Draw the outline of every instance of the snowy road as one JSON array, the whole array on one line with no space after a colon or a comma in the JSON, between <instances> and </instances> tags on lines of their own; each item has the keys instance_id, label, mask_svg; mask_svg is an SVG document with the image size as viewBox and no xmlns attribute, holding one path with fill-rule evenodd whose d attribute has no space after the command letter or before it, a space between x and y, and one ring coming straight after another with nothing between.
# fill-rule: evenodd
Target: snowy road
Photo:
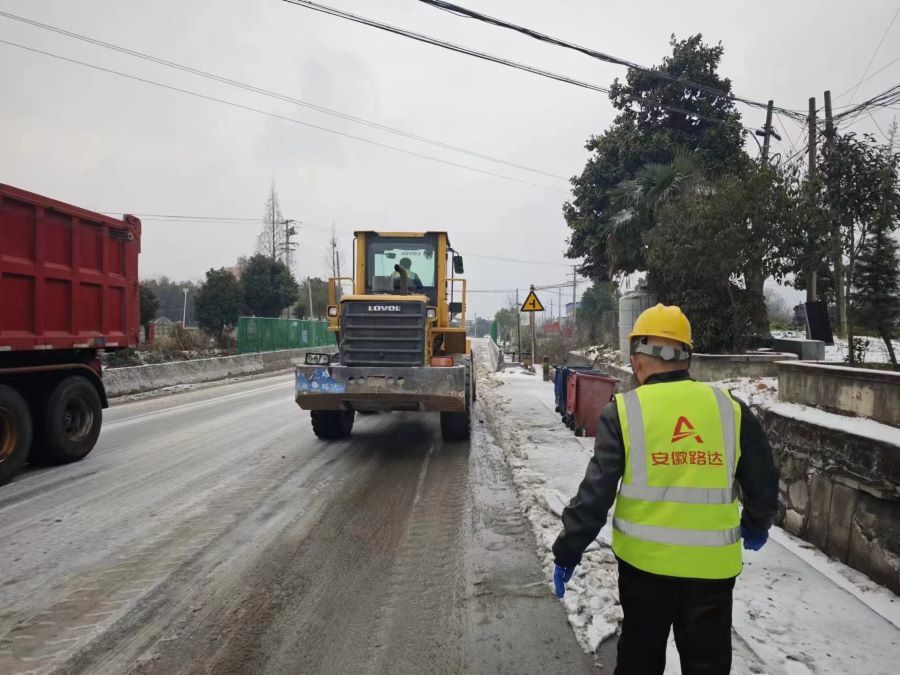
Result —
<instances>
[{"instance_id":1,"label":"snowy road","mask_svg":"<svg viewBox=\"0 0 900 675\"><path fill-rule=\"evenodd\" d=\"M472 444L442 444L434 415L397 414L360 417L351 440L327 445L312 437L308 417L293 405L290 375L223 385L115 407L108 411L99 445L85 461L65 467L27 471L0 491L0 673L143 673L318 673L593 672L592 660L580 650L566 622L564 608L550 595L529 526L518 506L508 466L479 424Z\"/></svg>"}]
</instances>

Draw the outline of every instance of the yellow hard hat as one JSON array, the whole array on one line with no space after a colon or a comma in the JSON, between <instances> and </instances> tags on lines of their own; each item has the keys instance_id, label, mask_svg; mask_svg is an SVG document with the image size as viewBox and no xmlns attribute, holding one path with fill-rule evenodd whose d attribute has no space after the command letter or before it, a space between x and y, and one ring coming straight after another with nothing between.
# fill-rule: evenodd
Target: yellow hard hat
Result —
<instances>
[{"instance_id":1,"label":"yellow hard hat","mask_svg":"<svg viewBox=\"0 0 900 675\"><path fill-rule=\"evenodd\" d=\"M628 338L630 340L637 337L659 337L678 341L693 349L690 322L678 306L666 306L662 304L658 304L646 310L638 317Z\"/></svg>"}]
</instances>

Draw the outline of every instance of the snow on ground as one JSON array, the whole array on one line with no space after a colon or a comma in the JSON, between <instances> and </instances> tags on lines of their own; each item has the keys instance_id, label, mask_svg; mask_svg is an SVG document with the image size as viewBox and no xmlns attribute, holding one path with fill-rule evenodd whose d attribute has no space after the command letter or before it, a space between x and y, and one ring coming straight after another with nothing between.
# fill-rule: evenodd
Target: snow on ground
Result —
<instances>
[{"instance_id":1,"label":"snow on ground","mask_svg":"<svg viewBox=\"0 0 900 675\"><path fill-rule=\"evenodd\" d=\"M896 672L896 656L900 651L900 599L859 573L827 557L809 544L774 527L769 543L759 552L745 552L745 567L735 589L733 674L757 673L796 675L888 674ZM532 525L548 583L548 593L552 591L552 544L560 529L560 512L576 491L592 451L592 439L579 439L561 425L554 403L552 386L523 368L490 373L486 358L480 360L480 391L496 438L508 457L523 509ZM611 532L606 528L586 553L583 564L578 567L563 602L579 642L587 651L594 651L602 641L615 635L623 613L618 603L616 564L609 546ZM773 378L742 378L721 383L750 405L771 404L778 382ZM670 639L667 675L681 673L674 645Z\"/></svg>"},{"instance_id":2,"label":"snow on ground","mask_svg":"<svg viewBox=\"0 0 900 675\"><path fill-rule=\"evenodd\" d=\"M889 357L885 343L881 338L864 336L859 336L866 346L862 361L866 363L889 363ZM825 345L825 361L836 362L848 362L848 340L835 337L833 345ZM806 333L802 331L772 331L772 335L777 338L806 339ZM900 341L892 341L895 353L900 359Z\"/></svg>"}]
</instances>

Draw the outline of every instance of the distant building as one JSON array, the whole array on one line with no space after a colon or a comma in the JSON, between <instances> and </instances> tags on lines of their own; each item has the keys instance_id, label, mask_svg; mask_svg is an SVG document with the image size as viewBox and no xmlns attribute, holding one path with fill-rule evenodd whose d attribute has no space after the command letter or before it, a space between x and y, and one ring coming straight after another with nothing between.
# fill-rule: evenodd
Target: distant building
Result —
<instances>
[{"instance_id":1,"label":"distant building","mask_svg":"<svg viewBox=\"0 0 900 675\"><path fill-rule=\"evenodd\" d=\"M574 313L573 308L580 310L581 306L581 302L579 301L575 303L570 302L565 304L566 312L566 317L572 317Z\"/></svg>"}]
</instances>

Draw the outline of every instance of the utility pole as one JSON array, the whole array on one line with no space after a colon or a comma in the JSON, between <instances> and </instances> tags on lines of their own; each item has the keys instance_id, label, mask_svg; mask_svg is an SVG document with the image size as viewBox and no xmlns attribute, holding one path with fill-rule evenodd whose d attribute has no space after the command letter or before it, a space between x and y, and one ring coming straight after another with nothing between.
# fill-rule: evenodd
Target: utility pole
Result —
<instances>
[{"instance_id":1,"label":"utility pole","mask_svg":"<svg viewBox=\"0 0 900 675\"><path fill-rule=\"evenodd\" d=\"M836 308L839 337L846 338L848 330L847 302L845 285L841 223L833 214L829 214L831 222L831 238L835 291ZM824 152L829 158L834 151L835 133L832 108L831 91L824 91L824 98L826 123Z\"/></svg>"},{"instance_id":2,"label":"utility pole","mask_svg":"<svg viewBox=\"0 0 900 675\"><path fill-rule=\"evenodd\" d=\"M290 271L293 266L293 252L296 248L297 245L292 242L292 237L297 236L297 231L294 225L297 221L290 219L285 219L282 223L284 227L284 262Z\"/></svg>"},{"instance_id":3,"label":"utility pole","mask_svg":"<svg viewBox=\"0 0 900 675\"><path fill-rule=\"evenodd\" d=\"M768 100L766 119L764 130L764 139L762 151L762 162L764 166L767 163L768 159L770 144L770 138L772 134L772 126L773 108L774 104L773 100Z\"/></svg>"},{"instance_id":4,"label":"utility pole","mask_svg":"<svg viewBox=\"0 0 900 675\"><path fill-rule=\"evenodd\" d=\"M516 310L517 332L517 352L519 361L521 362L521 353L522 349L521 338L521 330L520 311L521 307L520 304L519 291L520 290L516 289Z\"/></svg>"},{"instance_id":5,"label":"utility pole","mask_svg":"<svg viewBox=\"0 0 900 675\"><path fill-rule=\"evenodd\" d=\"M577 266L573 265L572 295L573 311L573 331L576 338L577 338L577 303L576 299L577 283Z\"/></svg>"},{"instance_id":6,"label":"utility pole","mask_svg":"<svg viewBox=\"0 0 900 675\"><path fill-rule=\"evenodd\" d=\"M313 302L313 298L311 284L311 279L308 275L307 279L308 293L310 318L311 320L315 318Z\"/></svg>"},{"instance_id":7,"label":"utility pole","mask_svg":"<svg viewBox=\"0 0 900 675\"><path fill-rule=\"evenodd\" d=\"M810 182L814 179L816 172L816 148L817 144L816 101L815 97L809 97L809 104L808 126L809 146L809 164L808 175ZM816 301L817 295L817 270L812 268L812 262L807 272L807 302L812 302Z\"/></svg>"},{"instance_id":8,"label":"utility pole","mask_svg":"<svg viewBox=\"0 0 900 675\"><path fill-rule=\"evenodd\" d=\"M562 286L560 286L558 290L558 313L557 318L560 325L560 337L562 337L562 319L563 317L562 313L564 309L562 301Z\"/></svg>"}]
</instances>

